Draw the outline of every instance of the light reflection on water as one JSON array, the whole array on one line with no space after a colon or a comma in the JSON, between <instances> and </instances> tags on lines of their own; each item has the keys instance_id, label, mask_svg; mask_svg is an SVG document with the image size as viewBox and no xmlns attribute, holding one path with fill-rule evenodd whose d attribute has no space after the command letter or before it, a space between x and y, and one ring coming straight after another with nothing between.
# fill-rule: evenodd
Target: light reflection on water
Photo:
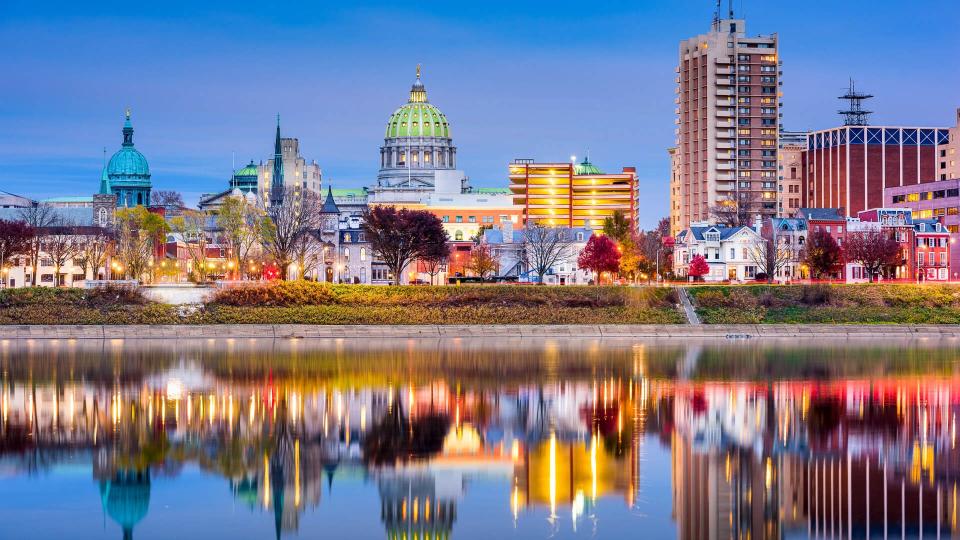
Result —
<instances>
[{"instance_id":1,"label":"light reflection on water","mask_svg":"<svg viewBox=\"0 0 960 540\"><path fill-rule=\"evenodd\" d=\"M956 419L960 390L954 341L816 344L488 339L283 341L242 339L191 341L0 341L0 537L62 538L168 538L172 527L187 527L189 538L337 537L406 539L591 537L722 538L913 536L958 535Z\"/></svg>"}]
</instances>

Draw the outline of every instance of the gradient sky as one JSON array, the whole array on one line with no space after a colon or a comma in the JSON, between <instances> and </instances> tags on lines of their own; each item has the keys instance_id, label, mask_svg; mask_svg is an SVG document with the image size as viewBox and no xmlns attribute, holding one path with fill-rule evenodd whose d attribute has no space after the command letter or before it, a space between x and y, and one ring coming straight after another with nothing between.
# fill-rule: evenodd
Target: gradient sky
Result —
<instances>
[{"instance_id":1,"label":"gradient sky","mask_svg":"<svg viewBox=\"0 0 960 540\"><path fill-rule=\"evenodd\" d=\"M283 135L300 138L302 155L321 164L325 180L340 188L373 184L388 114L405 102L419 62L429 97L450 119L460 164L476 187L506 186L506 165L516 157L561 161L589 150L593 163L610 172L634 164L641 180L642 226L651 226L669 211L667 147L673 144L674 77L678 40L708 31L714 5L710 0L449 2L285 2L276 8L267 2L209 0L204 2L77 2L0 0L0 190L36 197L89 194L97 189L104 145L111 155L120 145L124 107L133 108L136 146L149 158L154 189L179 189L192 204L201 193L225 189L234 154L237 166L271 157L275 114L281 114ZM747 19L747 33L780 33L784 76L784 125L789 130L828 128L837 124L838 95L850 76L872 94L873 123L950 126L960 102L960 2L953 0L901 1L875 0L785 2L769 0L735 0L736 12Z\"/></svg>"}]
</instances>

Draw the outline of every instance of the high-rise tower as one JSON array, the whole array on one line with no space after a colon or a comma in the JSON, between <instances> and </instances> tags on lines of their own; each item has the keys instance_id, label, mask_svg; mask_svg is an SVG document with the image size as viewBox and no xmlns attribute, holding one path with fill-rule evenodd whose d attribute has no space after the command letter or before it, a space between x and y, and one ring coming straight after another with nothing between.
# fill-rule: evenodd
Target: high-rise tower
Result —
<instances>
[{"instance_id":1,"label":"high-rise tower","mask_svg":"<svg viewBox=\"0 0 960 540\"><path fill-rule=\"evenodd\" d=\"M744 20L735 18L731 9L728 18L719 18L719 8L710 32L680 42L676 82L677 146L675 158L679 168L679 178L671 192L674 231L682 230L694 222L708 221L720 215L748 224L758 215L771 216L777 213L777 188L778 135L780 127L780 66L777 35L747 37Z\"/></svg>"}]
</instances>

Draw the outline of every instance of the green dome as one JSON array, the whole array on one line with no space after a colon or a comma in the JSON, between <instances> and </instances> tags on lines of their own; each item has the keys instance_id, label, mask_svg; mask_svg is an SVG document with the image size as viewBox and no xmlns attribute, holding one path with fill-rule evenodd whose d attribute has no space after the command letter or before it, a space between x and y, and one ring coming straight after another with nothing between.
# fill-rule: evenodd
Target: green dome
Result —
<instances>
[{"instance_id":1,"label":"green dome","mask_svg":"<svg viewBox=\"0 0 960 540\"><path fill-rule=\"evenodd\" d=\"M258 167L252 160L249 164L238 170L234 173L234 177L239 179L248 177L257 178L258 176Z\"/></svg>"},{"instance_id":2,"label":"green dome","mask_svg":"<svg viewBox=\"0 0 960 540\"><path fill-rule=\"evenodd\" d=\"M600 175L604 174L599 168L594 165L586 158L581 163L574 166L574 171L576 175Z\"/></svg>"},{"instance_id":3,"label":"green dome","mask_svg":"<svg viewBox=\"0 0 960 540\"><path fill-rule=\"evenodd\" d=\"M450 138L450 128L446 116L436 107L428 102L426 92L419 76L419 65L417 78L412 87L408 103L397 109L389 118L386 129L386 138L407 137L427 137Z\"/></svg>"},{"instance_id":4,"label":"green dome","mask_svg":"<svg viewBox=\"0 0 960 540\"><path fill-rule=\"evenodd\" d=\"M145 157L134 147L133 138L133 131L129 109L126 114L126 119L123 129L123 140L122 147L111 158L108 163L106 172L111 184L130 182L140 183L149 182L150 176L149 166Z\"/></svg>"}]
</instances>

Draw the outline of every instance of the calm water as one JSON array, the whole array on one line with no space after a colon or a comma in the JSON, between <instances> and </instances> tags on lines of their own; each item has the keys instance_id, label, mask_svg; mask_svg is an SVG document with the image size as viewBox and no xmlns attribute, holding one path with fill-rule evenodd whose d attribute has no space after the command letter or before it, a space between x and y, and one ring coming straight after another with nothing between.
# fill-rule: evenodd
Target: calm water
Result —
<instances>
[{"instance_id":1,"label":"calm water","mask_svg":"<svg viewBox=\"0 0 960 540\"><path fill-rule=\"evenodd\" d=\"M0 342L0 538L83 539L386 538L404 540L459 538L676 538L937 537L957 537L959 458L955 420L960 401L956 342L824 343L813 344L640 342L628 340L512 340L280 341L247 339L191 342Z\"/></svg>"}]
</instances>

